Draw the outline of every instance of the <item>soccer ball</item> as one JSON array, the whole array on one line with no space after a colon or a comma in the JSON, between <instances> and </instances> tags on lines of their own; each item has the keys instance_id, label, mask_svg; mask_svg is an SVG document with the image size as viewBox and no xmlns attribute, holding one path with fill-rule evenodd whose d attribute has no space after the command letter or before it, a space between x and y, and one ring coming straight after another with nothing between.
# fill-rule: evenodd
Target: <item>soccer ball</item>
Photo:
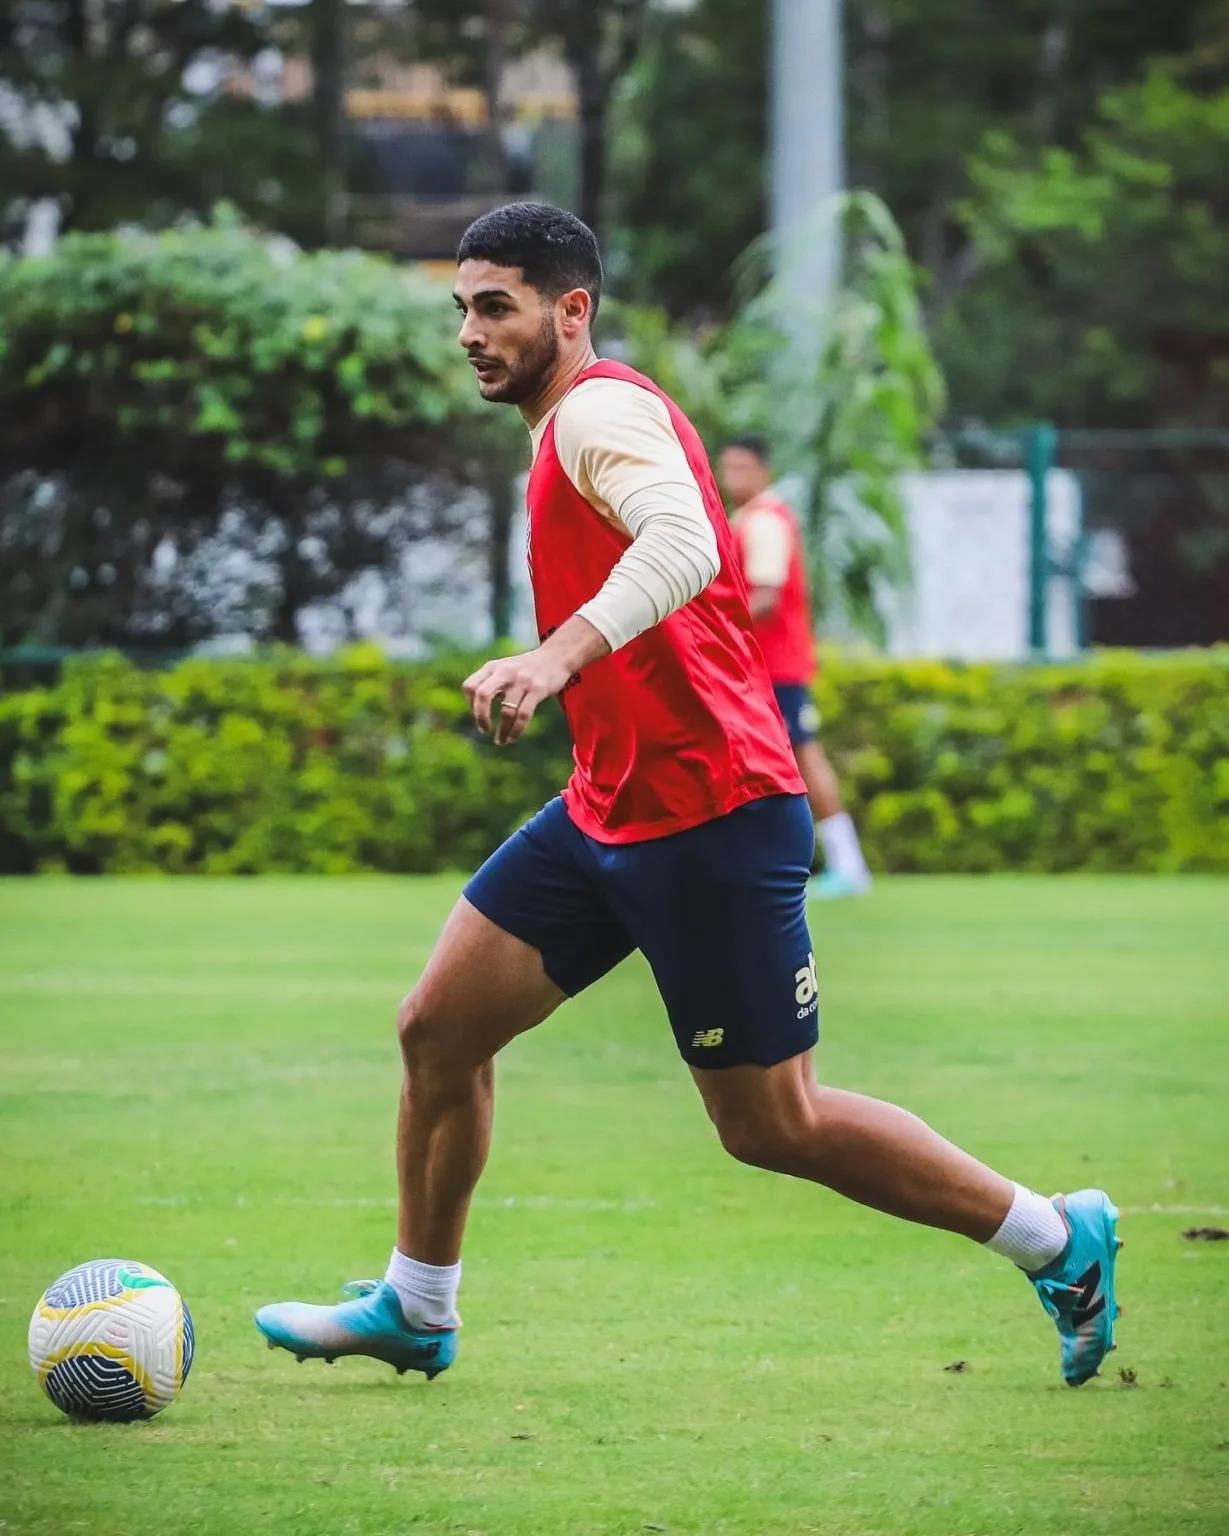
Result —
<instances>
[{"instance_id":1,"label":"soccer ball","mask_svg":"<svg viewBox=\"0 0 1229 1536\"><path fill-rule=\"evenodd\" d=\"M30 1363L42 1388L59 1409L75 1418L124 1422L154 1416L174 1400L188 1376L194 1353L194 1329L188 1309L173 1284L150 1266L119 1259L100 1259L77 1266L56 1279L40 1299L31 1318L28 1338Z\"/></svg>"}]
</instances>

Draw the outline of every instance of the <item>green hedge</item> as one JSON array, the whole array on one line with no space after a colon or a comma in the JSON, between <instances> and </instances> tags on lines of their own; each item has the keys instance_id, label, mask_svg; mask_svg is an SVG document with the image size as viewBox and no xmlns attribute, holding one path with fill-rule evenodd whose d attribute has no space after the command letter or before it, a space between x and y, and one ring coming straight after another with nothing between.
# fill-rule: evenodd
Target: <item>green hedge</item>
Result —
<instances>
[{"instance_id":1,"label":"green hedge","mask_svg":"<svg viewBox=\"0 0 1229 1536\"><path fill-rule=\"evenodd\" d=\"M876 868L900 871L1229 871L1229 649L1152 657L1113 651L1076 664L1039 667L953 666L935 662L869 662L835 665L820 682L820 700L827 722L825 733Z\"/></svg>"},{"instance_id":2,"label":"green hedge","mask_svg":"<svg viewBox=\"0 0 1229 1536\"><path fill-rule=\"evenodd\" d=\"M163 673L140 670L115 657L69 666L57 686L0 696L0 871L148 872L420 871L475 865L560 784L567 773L567 744L549 725L535 729L515 752L494 750L471 730L460 684L473 664L462 657L423 668L392 667L373 652L355 651L337 663L319 664L291 655L260 662L191 660Z\"/></svg>"},{"instance_id":3,"label":"green hedge","mask_svg":"<svg viewBox=\"0 0 1229 1536\"><path fill-rule=\"evenodd\" d=\"M0 871L418 871L474 865L557 788L567 773L568 745L559 712L550 707L518 748L499 752L475 736L458 687L471 663L462 657L411 667L389 665L373 651L360 650L326 664L287 654L260 661L189 661L165 673L141 671L114 657L70 665L55 686L0 696ZM1077 665L1034 669L834 659L818 685L826 737L875 868L906 871L1229 870L1229 650L1153 659L1120 652Z\"/></svg>"}]
</instances>

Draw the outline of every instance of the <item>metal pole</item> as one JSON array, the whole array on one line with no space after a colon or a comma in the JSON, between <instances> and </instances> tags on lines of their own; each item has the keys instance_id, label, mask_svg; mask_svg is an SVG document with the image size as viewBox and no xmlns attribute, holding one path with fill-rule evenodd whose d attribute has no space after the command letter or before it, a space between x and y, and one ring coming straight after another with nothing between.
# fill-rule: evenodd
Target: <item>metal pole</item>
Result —
<instances>
[{"instance_id":1,"label":"metal pole","mask_svg":"<svg viewBox=\"0 0 1229 1536\"><path fill-rule=\"evenodd\" d=\"M312 62L313 66L313 108L316 124L319 157L318 174L321 187L323 239L327 244L339 244L343 238L346 213L346 122L345 91L346 59L346 0L313 0Z\"/></svg>"},{"instance_id":2,"label":"metal pole","mask_svg":"<svg viewBox=\"0 0 1229 1536\"><path fill-rule=\"evenodd\" d=\"M1057 434L1052 424L1040 423L1024 429L1024 459L1030 483L1028 644L1034 658L1043 659L1047 652L1047 592L1050 569L1048 543L1048 476L1056 456Z\"/></svg>"},{"instance_id":3,"label":"metal pole","mask_svg":"<svg viewBox=\"0 0 1229 1536\"><path fill-rule=\"evenodd\" d=\"M795 337L813 345L819 335L816 320L829 301L839 277L839 231L835 220L820 220L819 211L844 187L841 0L772 0L770 212L779 265L777 275L786 294L784 322Z\"/></svg>"},{"instance_id":4,"label":"metal pole","mask_svg":"<svg viewBox=\"0 0 1229 1536\"><path fill-rule=\"evenodd\" d=\"M1071 592L1073 607L1073 638L1076 651L1081 654L1089 648L1089 600L1085 583L1088 560L1088 536L1083 524L1081 507L1079 524L1073 550L1073 569L1071 579Z\"/></svg>"}]
</instances>

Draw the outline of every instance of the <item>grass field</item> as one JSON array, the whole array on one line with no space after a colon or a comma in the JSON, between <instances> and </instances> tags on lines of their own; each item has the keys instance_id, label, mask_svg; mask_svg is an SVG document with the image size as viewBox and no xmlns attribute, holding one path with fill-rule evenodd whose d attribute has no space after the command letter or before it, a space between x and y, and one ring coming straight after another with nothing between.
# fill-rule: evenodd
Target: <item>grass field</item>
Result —
<instances>
[{"instance_id":1,"label":"grass field","mask_svg":"<svg viewBox=\"0 0 1229 1536\"><path fill-rule=\"evenodd\" d=\"M392 1239L391 1137L398 1071L391 1017L456 889L452 880L3 882L0 902L0 1530L13 1534L368 1536L620 1536L649 1531L757 1536L982 1536L1229 1532L1229 1244L1185 1242L1184 1227L1229 1223L1229 881L1072 878L882 882L871 900L813 913L824 1009L821 1069L827 1080L903 1101L1004 1171L1044 1189L1104 1183L1124 1208L1121 1348L1107 1377L1075 1393L1060 1384L1053 1330L1024 1281L1005 1264L955 1239L898 1225L814 1189L740 1168L721 1154L677 1059L645 969L635 960L504 1058L494 1155L475 1207L462 1300L466 1323L459 1365L432 1385L359 1360L328 1368L265 1352L250 1320L259 1302L291 1296L328 1300L343 1280L382 1271ZM112 1253L164 1269L186 1293L198 1326L197 1365L180 1402L152 1424L71 1426L38 1392L24 1359L27 1317L43 1286L72 1263Z\"/></svg>"}]
</instances>

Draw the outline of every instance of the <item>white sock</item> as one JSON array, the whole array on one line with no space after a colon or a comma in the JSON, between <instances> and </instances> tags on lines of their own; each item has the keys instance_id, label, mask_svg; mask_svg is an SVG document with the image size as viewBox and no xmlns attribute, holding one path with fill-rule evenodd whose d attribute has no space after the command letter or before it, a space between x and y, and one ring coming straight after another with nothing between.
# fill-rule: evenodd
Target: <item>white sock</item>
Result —
<instances>
[{"instance_id":1,"label":"white sock","mask_svg":"<svg viewBox=\"0 0 1229 1536\"><path fill-rule=\"evenodd\" d=\"M1000 1228L984 1246L1009 1260L1031 1275L1056 1259L1066 1246L1069 1234L1065 1222L1050 1200L1018 1184L1012 1205Z\"/></svg>"},{"instance_id":2,"label":"white sock","mask_svg":"<svg viewBox=\"0 0 1229 1536\"><path fill-rule=\"evenodd\" d=\"M823 850L826 870L845 876L856 885L869 885L871 877L863 856L856 830L849 814L843 811L821 820L815 825Z\"/></svg>"},{"instance_id":3,"label":"white sock","mask_svg":"<svg viewBox=\"0 0 1229 1536\"><path fill-rule=\"evenodd\" d=\"M412 1325L446 1326L454 1322L456 1317L456 1300L461 1274L461 1262L448 1266L433 1266L412 1260L394 1247L384 1279L397 1292L407 1322Z\"/></svg>"}]
</instances>

